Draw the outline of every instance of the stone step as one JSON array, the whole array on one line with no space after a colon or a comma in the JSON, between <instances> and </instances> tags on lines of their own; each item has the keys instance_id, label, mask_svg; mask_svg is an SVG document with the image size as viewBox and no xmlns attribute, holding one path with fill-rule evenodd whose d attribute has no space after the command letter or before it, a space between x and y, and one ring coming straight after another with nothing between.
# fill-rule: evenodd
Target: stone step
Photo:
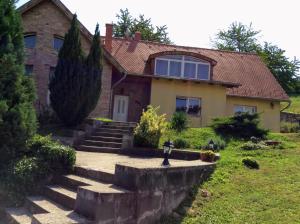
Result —
<instances>
[{"instance_id":1,"label":"stone step","mask_svg":"<svg viewBox=\"0 0 300 224\"><path fill-rule=\"evenodd\" d=\"M72 209L73 209L75 204L76 198L77 193L74 191L58 185L53 185L49 186L44 187L44 191L45 195L53 201L67 208Z\"/></svg>"},{"instance_id":2,"label":"stone step","mask_svg":"<svg viewBox=\"0 0 300 224\"><path fill-rule=\"evenodd\" d=\"M69 209L68 209L59 204L58 204L53 201L49 199L44 196L30 196L26 198L26 207L32 214L49 213L57 213L64 214L69 213L73 210Z\"/></svg>"},{"instance_id":3,"label":"stone step","mask_svg":"<svg viewBox=\"0 0 300 224\"><path fill-rule=\"evenodd\" d=\"M118 153L120 152L120 148L104 147L98 146L82 145L78 145L80 146L76 146L76 150L81 151L94 152L111 153Z\"/></svg>"},{"instance_id":4,"label":"stone step","mask_svg":"<svg viewBox=\"0 0 300 224\"><path fill-rule=\"evenodd\" d=\"M74 170L74 174L83 177L88 178L94 180L103 182L108 183L114 183L114 174L101 170L92 169L88 167L79 166L75 166Z\"/></svg>"},{"instance_id":5,"label":"stone step","mask_svg":"<svg viewBox=\"0 0 300 224\"><path fill-rule=\"evenodd\" d=\"M104 128L100 128L102 127L98 128L97 127L96 132L108 133L115 134L125 134L130 132L127 130L120 129Z\"/></svg>"},{"instance_id":6,"label":"stone step","mask_svg":"<svg viewBox=\"0 0 300 224\"><path fill-rule=\"evenodd\" d=\"M113 121L111 122L105 122L104 125L115 126L122 126L135 127L137 123L133 122L123 122Z\"/></svg>"},{"instance_id":7,"label":"stone step","mask_svg":"<svg viewBox=\"0 0 300 224\"><path fill-rule=\"evenodd\" d=\"M103 141L98 141L86 139L87 140L84 140L82 144L88 146L98 146L103 147L116 148L121 149L122 145L122 143L115 142Z\"/></svg>"},{"instance_id":8,"label":"stone step","mask_svg":"<svg viewBox=\"0 0 300 224\"><path fill-rule=\"evenodd\" d=\"M55 213L51 213L37 214L33 215L33 223L36 224L91 224L94 222L89 221L84 218L80 217L76 212L69 212L71 213L66 215L64 214Z\"/></svg>"},{"instance_id":9,"label":"stone step","mask_svg":"<svg viewBox=\"0 0 300 224\"><path fill-rule=\"evenodd\" d=\"M122 142L122 138L111 137L97 136L89 136L91 137L87 137L86 140L102 141L111 142L123 143Z\"/></svg>"},{"instance_id":10,"label":"stone step","mask_svg":"<svg viewBox=\"0 0 300 224\"><path fill-rule=\"evenodd\" d=\"M106 124L99 127L100 128L115 129L118 129L128 131L133 129L134 128L130 126L118 125L106 125Z\"/></svg>"},{"instance_id":11,"label":"stone step","mask_svg":"<svg viewBox=\"0 0 300 224\"><path fill-rule=\"evenodd\" d=\"M30 212L25 208L23 207L19 207L21 208L7 208L6 211L7 220L9 224L31 224L32 222L32 216Z\"/></svg>"},{"instance_id":12,"label":"stone step","mask_svg":"<svg viewBox=\"0 0 300 224\"><path fill-rule=\"evenodd\" d=\"M123 138L123 133L113 133L101 131L95 131L93 134L93 136L100 137L110 137L119 138Z\"/></svg>"}]
</instances>

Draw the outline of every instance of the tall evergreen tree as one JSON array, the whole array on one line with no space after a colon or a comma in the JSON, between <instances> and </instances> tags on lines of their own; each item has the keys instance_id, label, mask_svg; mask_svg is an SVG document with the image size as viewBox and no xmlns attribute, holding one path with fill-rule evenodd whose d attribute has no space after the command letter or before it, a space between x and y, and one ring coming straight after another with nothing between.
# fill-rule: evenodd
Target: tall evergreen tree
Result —
<instances>
[{"instance_id":1,"label":"tall evergreen tree","mask_svg":"<svg viewBox=\"0 0 300 224\"><path fill-rule=\"evenodd\" d=\"M68 32L65 36L64 43L59 53L59 57L54 76L51 78L49 86L51 103L52 107L62 122L67 126L75 126L82 123L82 122L96 106L100 94L101 86L101 82L102 66L101 62L102 58L102 52L100 46L100 37L99 26L97 25L90 52L87 58L84 57L81 47L80 35L80 31L76 14L75 14L72 21L71 26Z\"/></svg>"},{"instance_id":2,"label":"tall evergreen tree","mask_svg":"<svg viewBox=\"0 0 300 224\"><path fill-rule=\"evenodd\" d=\"M35 93L33 81L29 78L25 76L24 67L24 57L23 34L20 20L20 16L16 10L14 0L0 0L0 156L0 167L19 156L21 156L25 147L26 140L35 134L37 125L35 111L33 105L35 98Z\"/></svg>"},{"instance_id":3,"label":"tall evergreen tree","mask_svg":"<svg viewBox=\"0 0 300 224\"><path fill-rule=\"evenodd\" d=\"M80 31L78 23L76 14L75 14L71 23L71 26L68 32L65 36L63 45L59 53L58 63L57 64L54 75L51 79L49 85L51 105L57 115L64 124L68 126L75 126L78 122L78 114L81 107L83 94L82 87L84 84L82 83L84 74L83 53L81 48Z\"/></svg>"}]
</instances>

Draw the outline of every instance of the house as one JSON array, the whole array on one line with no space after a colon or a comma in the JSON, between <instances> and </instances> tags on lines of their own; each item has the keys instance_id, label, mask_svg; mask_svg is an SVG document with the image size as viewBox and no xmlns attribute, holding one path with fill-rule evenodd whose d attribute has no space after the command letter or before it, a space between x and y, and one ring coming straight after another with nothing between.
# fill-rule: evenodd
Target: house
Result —
<instances>
[{"instance_id":1,"label":"house","mask_svg":"<svg viewBox=\"0 0 300 224\"><path fill-rule=\"evenodd\" d=\"M160 113L166 113L169 119L176 110L185 111L191 120L191 126L198 127L209 125L212 118L223 116L232 115L237 112L261 113L261 122L263 127L276 131L280 131L280 102L289 100L289 98L257 54L242 53L210 49L170 45L144 41L141 40L141 35L138 31L133 38L112 38L113 28L112 24L106 24L106 34L102 39L105 59L104 63L102 92L97 106L90 116L98 116L111 118L121 121L138 121L142 112L149 104L160 107ZM43 108L50 104L48 86L49 76L53 75L57 60L58 52L63 42L63 38L70 25L72 14L59 0L32 0L20 7L24 29L24 37L26 48L26 72L33 75L37 85L38 95L38 108ZM91 42L92 36L84 26L80 23L82 45L85 52L88 52Z\"/></svg>"}]
</instances>

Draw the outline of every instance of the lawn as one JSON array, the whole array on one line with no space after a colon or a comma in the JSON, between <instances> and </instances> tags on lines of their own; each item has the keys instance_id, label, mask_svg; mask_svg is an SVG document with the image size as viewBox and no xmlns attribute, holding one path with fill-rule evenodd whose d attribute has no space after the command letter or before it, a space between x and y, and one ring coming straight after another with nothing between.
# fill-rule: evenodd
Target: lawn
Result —
<instances>
[{"instance_id":1,"label":"lawn","mask_svg":"<svg viewBox=\"0 0 300 224\"><path fill-rule=\"evenodd\" d=\"M168 224L178 223L187 224L217 224L232 223L236 224L243 223L251 224L262 223L279 224L284 223L288 224L299 223L300 217L300 134L271 134L269 138L278 139L284 142L283 149L274 149L250 151L242 151L237 147L242 143L234 141L230 143L225 150L221 151L221 160L217 163L217 168L211 178L200 187L196 187L187 200L176 210L175 215L166 218L159 223ZM260 170L252 170L243 166L241 160L246 157L250 156L259 162L260 166ZM212 194L208 197L204 197L201 192L202 188L207 190Z\"/></svg>"},{"instance_id":2,"label":"lawn","mask_svg":"<svg viewBox=\"0 0 300 224\"><path fill-rule=\"evenodd\" d=\"M291 105L288 109L284 110L287 112L298 113L300 114L300 95L293 95L295 96L290 96L290 98L292 102L291 101ZM287 104L285 103L281 106L283 107Z\"/></svg>"}]
</instances>

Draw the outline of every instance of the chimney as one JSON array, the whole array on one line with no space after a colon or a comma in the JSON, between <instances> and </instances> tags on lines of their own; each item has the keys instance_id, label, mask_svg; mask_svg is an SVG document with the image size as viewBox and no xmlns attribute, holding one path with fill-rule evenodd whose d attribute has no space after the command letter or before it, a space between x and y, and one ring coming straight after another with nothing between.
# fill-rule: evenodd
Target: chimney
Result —
<instances>
[{"instance_id":1,"label":"chimney","mask_svg":"<svg viewBox=\"0 0 300 224\"><path fill-rule=\"evenodd\" d=\"M106 24L106 30L105 43L105 47L110 53L112 49L112 42L113 28L113 24Z\"/></svg>"},{"instance_id":2,"label":"chimney","mask_svg":"<svg viewBox=\"0 0 300 224\"><path fill-rule=\"evenodd\" d=\"M134 36L134 40L138 42L139 41L141 40L141 32L137 31L136 31Z\"/></svg>"}]
</instances>

